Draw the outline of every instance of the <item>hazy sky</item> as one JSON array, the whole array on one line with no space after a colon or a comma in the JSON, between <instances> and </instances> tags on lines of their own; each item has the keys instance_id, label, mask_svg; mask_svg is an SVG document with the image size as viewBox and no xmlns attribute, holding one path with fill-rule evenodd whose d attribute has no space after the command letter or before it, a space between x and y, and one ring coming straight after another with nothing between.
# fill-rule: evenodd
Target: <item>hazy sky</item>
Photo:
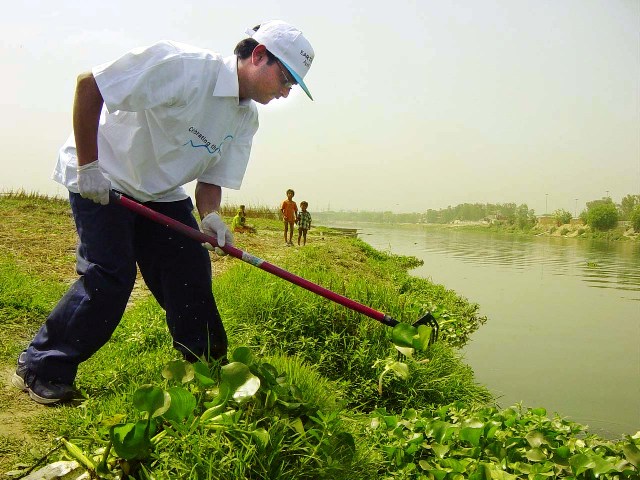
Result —
<instances>
[{"instance_id":1,"label":"hazy sky","mask_svg":"<svg viewBox=\"0 0 640 480\"><path fill-rule=\"evenodd\" d=\"M67 191L49 179L60 147L70 132L72 104L76 75L96 65L116 58L130 49L166 38L192 44L229 55L247 28L268 19L283 19L301 28L314 47L316 57L306 81L316 101L310 102L301 91L260 109L261 123L241 191L224 190L228 202L275 206L284 198L286 188L295 188L297 201L308 200L310 212L328 209L412 211L444 208L466 202L526 203L540 214L560 208L579 213L586 202L609 194L617 203L626 193L640 194L640 0L377 0L272 1L112 0L104 3L90 0L23 0L4 4L0 18L1 102L0 190L21 189L63 196Z\"/></svg>"}]
</instances>

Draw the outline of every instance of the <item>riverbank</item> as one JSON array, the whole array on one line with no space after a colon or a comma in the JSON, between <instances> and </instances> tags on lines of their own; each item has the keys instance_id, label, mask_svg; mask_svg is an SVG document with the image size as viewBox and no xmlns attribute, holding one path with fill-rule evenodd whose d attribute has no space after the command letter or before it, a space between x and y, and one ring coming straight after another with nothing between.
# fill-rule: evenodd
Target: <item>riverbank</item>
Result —
<instances>
[{"instance_id":1,"label":"riverbank","mask_svg":"<svg viewBox=\"0 0 640 480\"><path fill-rule=\"evenodd\" d=\"M464 231L495 233L502 233L507 235L524 236L540 236L570 238L589 240L596 239L610 241L640 241L640 233L634 231L633 227L621 226L605 232L596 231L587 225L580 224L548 225L537 225L529 229L523 229L513 226L494 224L487 222L458 222L449 224L405 224L413 226L418 225L427 229L440 229L447 230L452 229Z\"/></svg>"},{"instance_id":2,"label":"riverbank","mask_svg":"<svg viewBox=\"0 0 640 480\"><path fill-rule=\"evenodd\" d=\"M637 474L622 448L637 449L635 440L608 441L586 437L583 428L561 419L547 419L543 408L496 409L486 389L475 382L471 369L462 362L456 351L484 321L476 306L443 287L412 277L406 272L420 263L416 258L379 252L359 240L312 229L305 247L285 247L279 221L249 218L258 233L236 235L236 245L292 272L410 324L431 309L441 322L440 340L425 353L399 363L388 328L229 257L212 256L215 293L233 348L248 347L260 361L270 364L278 373L263 376L262 388L270 377L291 383L292 388L262 390L251 400L228 407L226 420L212 424L204 420L208 388L194 381L186 385L198 405L181 424L165 419L154 426L164 432L144 458L134 461L110 458L110 469L149 469L156 478L185 478L189 471L198 478L243 478L249 473L256 478L367 478L375 471L379 477L434 478L442 472L468 477L485 472L511 479L536 469L546 472L569 472L579 463L577 479L594 470L597 456L609 472ZM75 234L67 203L34 196L15 196L0 199L0 248L2 329L0 411L0 472L68 456L57 437L66 436L91 458L108 446L109 426L142 418L130 400L142 384L168 389L177 386L161 375L163 365L175 359L160 307L141 284L112 340L97 354L82 365L76 382L84 397L79 404L55 408L40 407L9 386L15 359L74 277ZM524 439L536 432L549 440L545 443ZM596 453L594 443L607 446L606 453ZM236 356L254 367L245 354ZM509 472L503 469L509 455ZM553 455L561 447L562 456Z\"/></svg>"}]
</instances>

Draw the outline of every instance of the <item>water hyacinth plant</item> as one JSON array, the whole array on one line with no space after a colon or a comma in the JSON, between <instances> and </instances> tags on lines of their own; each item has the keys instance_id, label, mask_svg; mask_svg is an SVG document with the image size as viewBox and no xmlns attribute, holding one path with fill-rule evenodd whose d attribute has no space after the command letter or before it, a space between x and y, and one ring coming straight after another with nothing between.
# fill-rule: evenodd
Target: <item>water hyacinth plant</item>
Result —
<instances>
[{"instance_id":1,"label":"water hyacinth plant","mask_svg":"<svg viewBox=\"0 0 640 480\"><path fill-rule=\"evenodd\" d=\"M363 460L357 458L353 435L344 427L337 402L325 403L334 409L319 410L317 401L307 401L297 386L291 383L272 365L258 359L247 347L240 347L233 352L230 363L223 365L190 364L181 360L169 362L163 369L164 386L142 385L133 394L132 403L142 418L112 425L101 441L104 446L91 453L84 452L75 444L65 440L66 450L96 478L119 478L124 475L132 475L136 478L146 478L153 469L160 469L166 478L266 478L320 478L326 474L347 478L362 468Z\"/></svg>"}]
</instances>

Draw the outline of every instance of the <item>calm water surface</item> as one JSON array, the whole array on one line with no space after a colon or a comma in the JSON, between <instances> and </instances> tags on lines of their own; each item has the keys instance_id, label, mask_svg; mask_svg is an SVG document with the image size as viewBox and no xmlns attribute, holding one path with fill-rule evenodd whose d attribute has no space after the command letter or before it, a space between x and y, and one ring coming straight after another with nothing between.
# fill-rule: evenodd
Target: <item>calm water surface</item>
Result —
<instances>
[{"instance_id":1,"label":"calm water surface","mask_svg":"<svg viewBox=\"0 0 640 480\"><path fill-rule=\"evenodd\" d=\"M554 413L589 426L591 431L613 439L640 430L640 243L591 241L568 238L537 237L517 238L507 235L426 229L422 227L393 227L358 224L359 237L379 250L418 257L424 261L424 265L414 270L414 274L444 285L480 306L480 314L488 316L488 322L477 331L463 351L466 361L473 367L478 381L491 389L502 408L520 402L528 407L545 407L550 415Z\"/></svg>"}]
</instances>

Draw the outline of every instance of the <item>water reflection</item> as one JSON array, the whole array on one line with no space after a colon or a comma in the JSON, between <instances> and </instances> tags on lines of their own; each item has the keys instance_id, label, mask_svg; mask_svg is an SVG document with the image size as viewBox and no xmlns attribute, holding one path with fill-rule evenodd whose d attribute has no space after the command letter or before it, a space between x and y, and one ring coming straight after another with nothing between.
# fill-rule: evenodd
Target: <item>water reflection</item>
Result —
<instances>
[{"instance_id":1,"label":"water reflection","mask_svg":"<svg viewBox=\"0 0 640 480\"><path fill-rule=\"evenodd\" d=\"M518 270L525 270L535 266L545 268L547 274L572 276L580 279L590 287L597 288L611 288L626 292L640 292L640 245L636 242L611 242L549 237L514 237L451 231L446 232L426 229L420 232L405 227L397 231L388 239L390 243L403 243L402 237L411 236L420 237L421 242L414 242L416 250L451 257L470 264L487 265ZM367 242L367 235L387 234L384 229L369 226L361 229L363 239ZM640 301L640 296L628 296L632 299Z\"/></svg>"}]
</instances>

